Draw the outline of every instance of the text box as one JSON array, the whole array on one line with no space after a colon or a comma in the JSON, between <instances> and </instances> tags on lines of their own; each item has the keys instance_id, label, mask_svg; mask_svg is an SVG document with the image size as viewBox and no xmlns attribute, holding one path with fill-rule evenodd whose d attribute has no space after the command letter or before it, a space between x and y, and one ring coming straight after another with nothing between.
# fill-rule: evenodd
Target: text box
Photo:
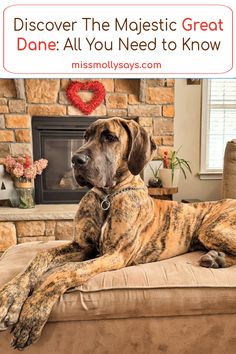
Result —
<instances>
[{"instance_id":1,"label":"text box","mask_svg":"<svg viewBox=\"0 0 236 354\"><path fill-rule=\"evenodd\" d=\"M232 10L224 5L131 5L106 5L102 4L72 5L61 4L55 5L32 5L15 5L7 7L4 11L3 32L3 65L6 72L19 75L48 75L53 74L73 76L79 76L98 75L102 77L115 76L135 77L146 76L175 76L182 75L186 76L223 75L230 72L233 67L233 51Z\"/></svg>"}]
</instances>

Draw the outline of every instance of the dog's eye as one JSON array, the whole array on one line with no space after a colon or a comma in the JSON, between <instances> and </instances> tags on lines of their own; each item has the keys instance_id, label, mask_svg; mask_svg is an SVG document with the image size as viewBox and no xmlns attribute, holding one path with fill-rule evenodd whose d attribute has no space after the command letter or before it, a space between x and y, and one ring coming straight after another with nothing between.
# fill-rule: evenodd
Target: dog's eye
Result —
<instances>
[{"instance_id":1,"label":"dog's eye","mask_svg":"<svg viewBox=\"0 0 236 354\"><path fill-rule=\"evenodd\" d=\"M88 141L88 134L86 133L84 133L83 138L85 141Z\"/></svg>"},{"instance_id":2,"label":"dog's eye","mask_svg":"<svg viewBox=\"0 0 236 354\"><path fill-rule=\"evenodd\" d=\"M103 140L106 142L114 142L118 140L118 139L115 135L108 133L107 133L103 135Z\"/></svg>"}]
</instances>

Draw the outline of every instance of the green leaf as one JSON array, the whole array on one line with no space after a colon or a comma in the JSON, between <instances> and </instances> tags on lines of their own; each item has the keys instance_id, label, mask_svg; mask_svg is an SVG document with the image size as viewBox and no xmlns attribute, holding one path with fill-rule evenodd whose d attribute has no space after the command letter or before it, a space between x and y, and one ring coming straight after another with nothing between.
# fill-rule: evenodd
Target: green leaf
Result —
<instances>
[{"instance_id":1,"label":"green leaf","mask_svg":"<svg viewBox=\"0 0 236 354\"><path fill-rule=\"evenodd\" d=\"M186 173L182 166L180 166L180 168L183 174L185 179L187 178Z\"/></svg>"},{"instance_id":2,"label":"green leaf","mask_svg":"<svg viewBox=\"0 0 236 354\"><path fill-rule=\"evenodd\" d=\"M161 166L161 165L160 163L159 167L154 170L154 169L151 165L150 163L149 166L151 170L154 177L157 178L158 177L158 173Z\"/></svg>"},{"instance_id":3,"label":"green leaf","mask_svg":"<svg viewBox=\"0 0 236 354\"><path fill-rule=\"evenodd\" d=\"M192 171L188 161L184 160L182 162L183 166L184 164L185 166L191 174L192 172Z\"/></svg>"}]
</instances>

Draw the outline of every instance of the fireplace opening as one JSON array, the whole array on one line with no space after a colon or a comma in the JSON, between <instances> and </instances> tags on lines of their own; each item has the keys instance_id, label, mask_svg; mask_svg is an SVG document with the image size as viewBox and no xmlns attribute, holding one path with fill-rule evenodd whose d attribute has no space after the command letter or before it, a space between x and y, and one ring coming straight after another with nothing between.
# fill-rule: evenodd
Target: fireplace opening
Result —
<instances>
[{"instance_id":1,"label":"fireplace opening","mask_svg":"<svg viewBox=\"0 0 236 354\"><path fill-rule=\"evenodd\" d=\"M78 186L74 180L71 162L71 158L75 150L82 146L84 132L91 123L98 119L97 117L92 118L90 117L32 117L32 124L33 148L33 154L35 161L43 157L49 161L48 166L39 177L38 175L35 182L35 198L37 204L78 203L82 196L87 192L88 188Z\"/></svg>"}]
</instances>

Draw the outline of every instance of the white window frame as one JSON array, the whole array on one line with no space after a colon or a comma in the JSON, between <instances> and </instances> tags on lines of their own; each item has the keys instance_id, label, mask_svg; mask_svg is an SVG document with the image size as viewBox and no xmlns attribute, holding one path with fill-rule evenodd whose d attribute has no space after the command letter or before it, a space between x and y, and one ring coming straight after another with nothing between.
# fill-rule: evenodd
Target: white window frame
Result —
<instances>
[{"instance_id":1,"label":"white window frame","mask_svg":"<svg viewBox=\"0 0 236 354\"><path fill-rule=\"evenodd\" d=\"M199 175L200 179L213 179L217 180L222 179L223 169L211 169L207 168L208 145L208 141L209 121L209 116L208 93L208 85L209 79L203 79L202 82L202 97L201 120L201 146L200 171Z\"/></svg>"}]
</instances>

